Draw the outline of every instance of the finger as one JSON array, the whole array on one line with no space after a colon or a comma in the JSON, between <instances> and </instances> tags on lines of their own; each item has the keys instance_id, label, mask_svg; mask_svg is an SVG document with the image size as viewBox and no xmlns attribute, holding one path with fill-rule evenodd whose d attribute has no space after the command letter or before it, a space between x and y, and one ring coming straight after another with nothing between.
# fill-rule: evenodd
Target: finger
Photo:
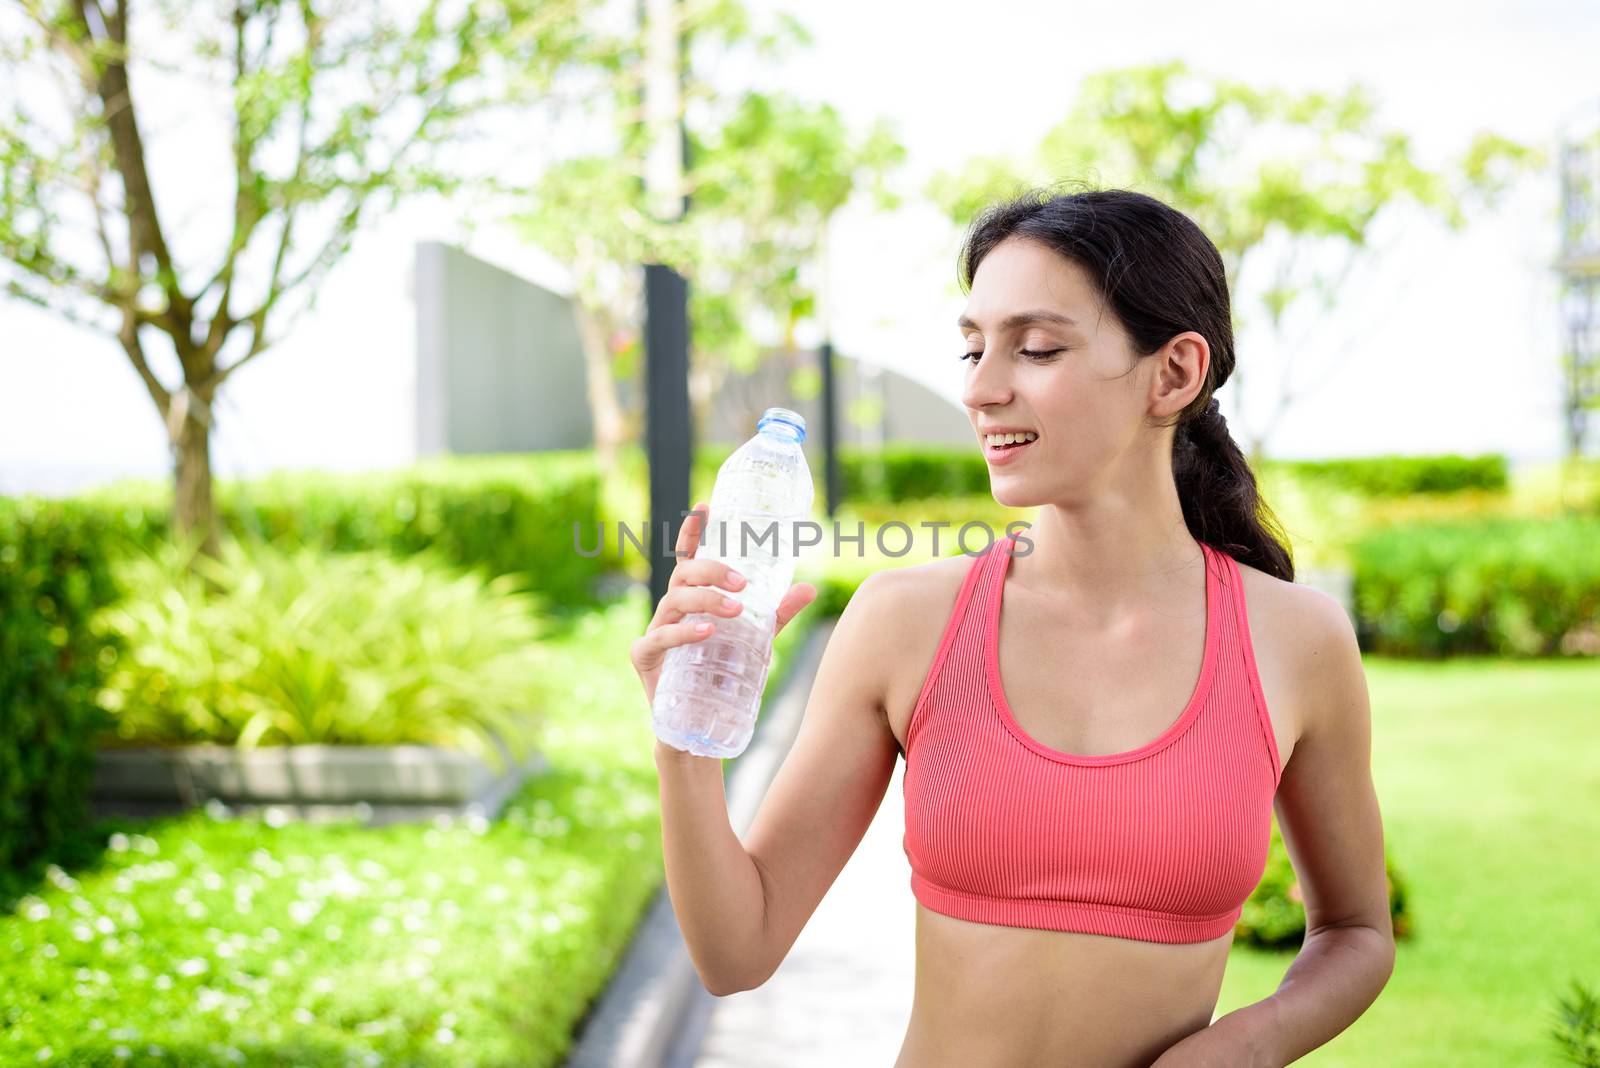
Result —
<instances>
[{"instance_id":1,"label":"finger","mask_svg":"<svg viewBox=\"0 0 1600 1068\"><path fill-rule=\"evenodd\" d=\"M691 613L710 613L727 617L738 615L743 609L742 603L712 586L681 586L668 591L661 599L653 616L651 626L673 624Z\"/></svg>"},{"instance_id":2,"label":"finger","mask_svg":"<svg viewBox=\"0 0 1600 1068\"><path fill-rule=\"evenodd\" d=\"M777 621L774 633L781 631L782 627L802 609L815 600L819 593L816 587L809 583L798 583L791 586L780 603L776 616Z\"/></svg>"},{"instance_id":3,"label":"finger","mask_svg":"<svg viewBox=\"0 0 1600 1068\"><path fill-rule=\"evenodd\" d=\"M701 641L715 633L715 625L711 624L711 629L704 629L704 624L688 621L680 621L651 629L635 641L633 647L633 658L637 667L641 670L656 666L670 648Z\"/></svg>"},{"instance_id":4,"label":"finger","mask_svg":"<svg viewBox=\"0 0 1600 1068\"><path fill-rule=\"evenodd\" d=\"M680 586L713 585L735 591L744 589L746 581L732 566L724 562L708 558L698 559L681 559L675 566L669 578L669 589Z\"/></svg>"},{"instance_id":5,"label":"finger","mask_svg":"<svg viewBox=\"0 0 1600 1068\"><path fill-rule=\"evenodd\" d=\"M680 528L675 547L680 559L693 558L702 534L708 514L708 506L703 502L697 502L685 518Z\"/></svg>"}]
</instances>

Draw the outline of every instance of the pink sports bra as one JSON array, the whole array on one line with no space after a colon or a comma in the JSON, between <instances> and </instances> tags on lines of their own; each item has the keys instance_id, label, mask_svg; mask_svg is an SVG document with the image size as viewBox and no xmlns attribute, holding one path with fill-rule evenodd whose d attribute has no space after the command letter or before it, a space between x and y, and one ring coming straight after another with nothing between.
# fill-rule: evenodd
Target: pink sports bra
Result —
<instances>
[{"instance_id":1,"label":"pink sports bra","mask_svg":"<svg viewBox=\"0 0 1600 1068\"><path fill-rule=\"evenodd\" d=\"M1044 746L1021 729L1008 707L998 671L998 625L1005 574L1016 538L1007 536L973 559L908 725L904 771L905 831L903 840L914 898L933 911L976 922L1082 932L1161 942L1202 942L1230 932L1265 870L1274 795L1282 772L1255 664L1238 564L1205 542L1207 615L1203 664L1188 704L1161 735L1134 750L1104 755L1075 755Z\"/></svg>"}]
</instances>

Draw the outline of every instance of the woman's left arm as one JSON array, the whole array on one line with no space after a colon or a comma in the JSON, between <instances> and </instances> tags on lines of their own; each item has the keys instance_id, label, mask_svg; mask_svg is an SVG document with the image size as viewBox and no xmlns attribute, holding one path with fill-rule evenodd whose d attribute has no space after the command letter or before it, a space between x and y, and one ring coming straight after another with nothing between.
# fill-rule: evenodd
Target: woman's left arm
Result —
<instances>
[{"instance_id":1,"label":"woman's left arm","mask_svg":"<svg viewBox=\"0 0 1600 1068\"><path fill-rule=\"evenodd\" d=\"M1299 702L1305 713L1275 799L1279 828L1303 894L1307 935L1274 995L1226 1014L1166 1050L1151 1068L1196 1068L1252 1066L1280 1068L1333 1039L1372 1005L1394 970L1395 949L1386 877L1382 823L1370 769L1371 721L1368 691L1354 629L1340 602L1323 592L1302 586L1304 600L1282 647L1297 649Z\"/></svg>"}]
</instances>

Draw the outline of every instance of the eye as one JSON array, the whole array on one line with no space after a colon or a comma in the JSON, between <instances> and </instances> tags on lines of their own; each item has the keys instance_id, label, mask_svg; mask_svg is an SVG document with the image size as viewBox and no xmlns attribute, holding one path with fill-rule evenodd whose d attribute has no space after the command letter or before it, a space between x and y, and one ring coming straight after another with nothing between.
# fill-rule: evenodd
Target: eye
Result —
<instances>
[{"instance_id":1,"label":"eye","mask_svg":"<svg viewBox=\"0 0 1600 1068\"><path fill-rule=\"evenodd\" d=\"M1019 353L1031 359L1042 359L1066 351L1062 348L1040 351L1025 349L1018 349ZM972 358L983 356L982 350L966 352L958 358L962 362L977 362Z\"/></svg>"}]
</instances>

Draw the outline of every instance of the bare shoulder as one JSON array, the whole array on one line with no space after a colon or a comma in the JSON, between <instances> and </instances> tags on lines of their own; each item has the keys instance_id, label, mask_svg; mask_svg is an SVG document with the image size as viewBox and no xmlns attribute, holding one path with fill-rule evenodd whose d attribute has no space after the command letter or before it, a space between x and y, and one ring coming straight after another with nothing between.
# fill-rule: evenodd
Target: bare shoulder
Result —
<instances>
[{"instance_id":1,"label":"bare shoulder","mask_svg":"<svg viewBox=\"0 0 1600 1068\"><path fill-rule=\"evenodd\" d=\"M1302 583L1286 581L1247 564L1239 563L1251 642L1265 700L1274 727L1281 758L1286 764L1296 743L1307 730L1322 698L1332 689L1347 689L1364 681L1353 622L1339 600L1323 590Z\"/></svg>"},{"instance_id":2,"label":"bare shoulder","mask_svg":"<svg viewBox=\"0 0 1600 1068\"><path fill-rule=\"evenodd\" d=\"M928 561L874 572L859 586L846 611L856 607L868 626L861 628L880 654L875 659L882 671L883 712L902 753L913 707L932 662L957 597L975 558L969 553L960 553Z\"/></svg>"}]
</instances>

